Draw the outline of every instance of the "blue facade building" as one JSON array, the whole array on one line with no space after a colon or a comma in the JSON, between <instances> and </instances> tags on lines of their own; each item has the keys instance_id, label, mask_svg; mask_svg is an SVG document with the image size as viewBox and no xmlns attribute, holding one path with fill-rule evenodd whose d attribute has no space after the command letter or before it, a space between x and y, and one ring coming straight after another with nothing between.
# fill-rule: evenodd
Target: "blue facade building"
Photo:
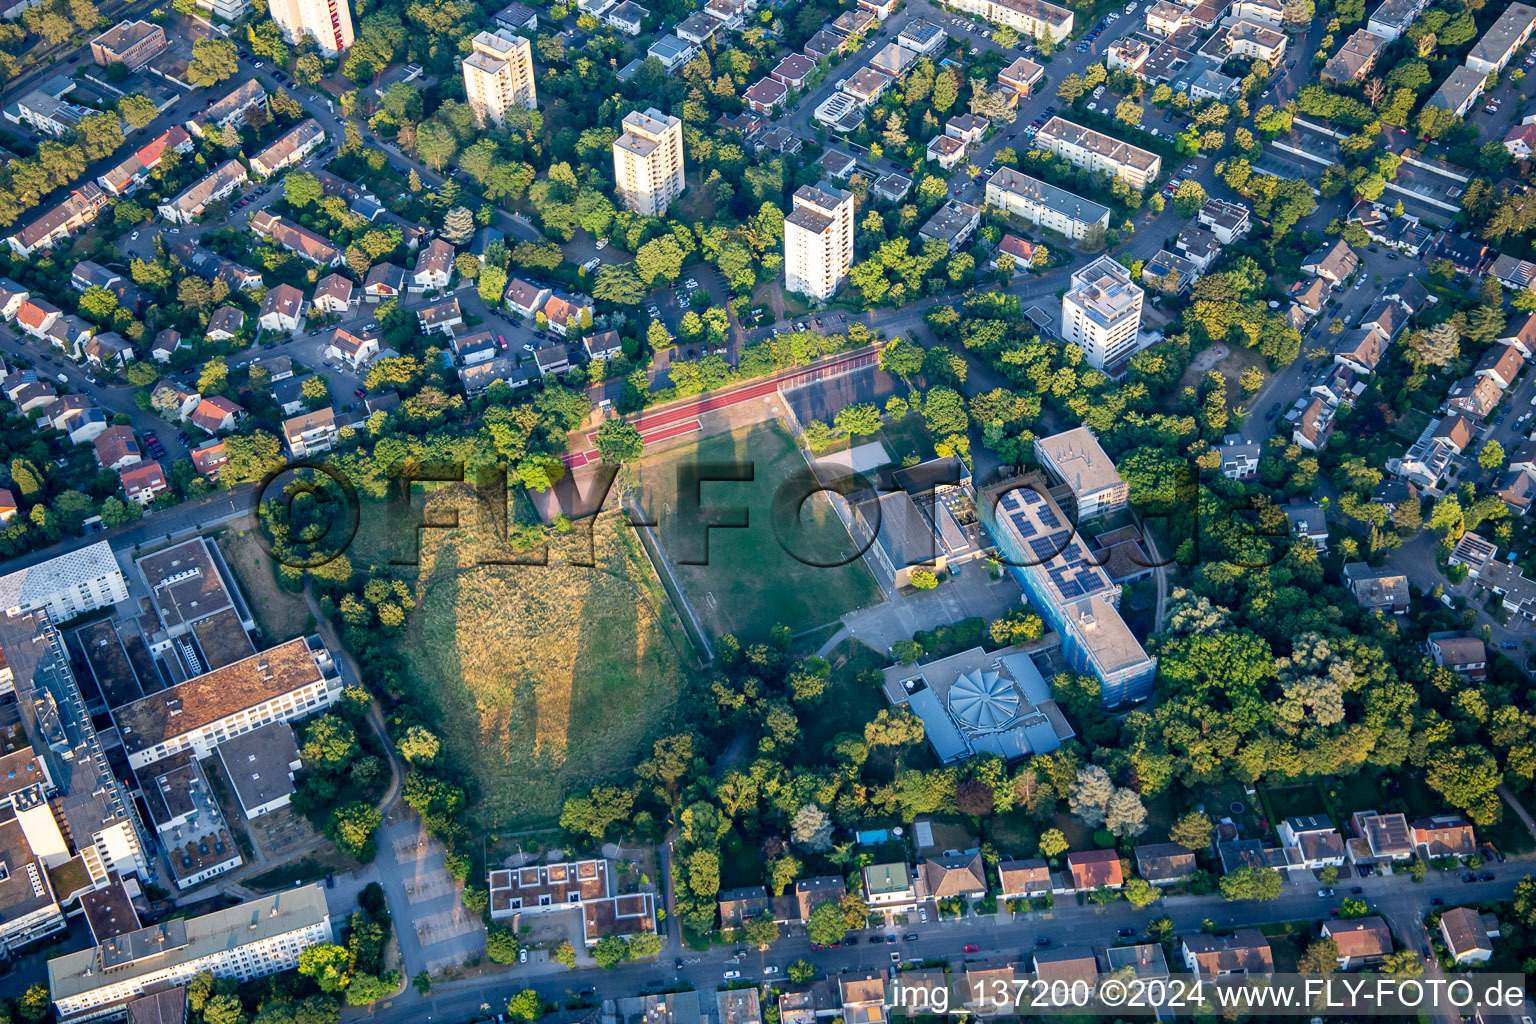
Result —
<instances>
[{"instance_id":1,"label":"blue facade building","mask_svg":"<svg viewBox=\"0 0 1536 1024\"><path fill-rule=\"evenodd\" d=\"M977 507L998 547L998 554L1021 585L1033 608L1060 638L1063 655L1075 671L1095 676L1101 683L1103 706L1114 707L1146 699L1152 695L1156 665L1118 613L1121 589L1087 553L1087 545L1047 490L1045 480L1036 473L983 489Z\"/></svg>"}]
</instances>

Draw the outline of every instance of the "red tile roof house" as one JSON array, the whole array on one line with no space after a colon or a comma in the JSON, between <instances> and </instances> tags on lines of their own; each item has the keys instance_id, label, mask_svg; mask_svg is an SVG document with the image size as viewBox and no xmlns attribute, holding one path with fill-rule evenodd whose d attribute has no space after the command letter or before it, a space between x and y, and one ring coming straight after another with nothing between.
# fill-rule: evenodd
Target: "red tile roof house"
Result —
<instances>
[{"instance_id":1,"label":"red tile roof house","mask_svg":"<svg viewBox=\"0 0 1536 1024\"><path fill-rule=\"evenodd\" d=\"M304 259L322 266L337 266L345 259L342 250L320 235L310 230L267 211L261 211L252 215L249 221L250 230L256 234L268 236L279 245Z\"/></svg>"},{"instance_id":2,"label":"red tile roof house","mask_svg":"<svg viewBox=\"0 0 1536 1024\"><path fill-rule=\"evenodd\" d=\"M523 318L530 319L541 309L552 293L550 289L521 278L514 278L509 282L504 295L504 300L511 311Z\"/></svg>"},{"instance_id":3,"label":"red tile roof house","mask_svg":"<svg viewBox=\"0 0 1536 1024\"><path fill-rule=\"evenodd\" d=\"M149 506L157 495L166 491L168 485L163 471L157 461L139 464L119 471L120 482L124 492L128 498L142 506Z\"/></svg>"},{"instance_id":4,"label":"red tile roof house","mask_svg":"<svg viewBox=\"0 0 1536 1024\"><path fill-rule=\"evenodd\" d=\"M238 405L222 397L203 398L187 418L193 424L209 434L214 434L220 431L233 429L244 414L244 410Z\"/></svg>"},{"instance_id":5,"label":"red tile roof house","mask_svg":"<svg viewBox=\"0 0 1536 1024\"><path fill-rule=\"evenodd\" d=\"M563 337L580 333L583 327L583 313L589 324L593 309L591 301L582 296L564 296L555 293L546 302L542 311L550 330Z\"/></svg>"},{"instance_id":6,"label":"red tile roof house","mask_svg":"<svg viewBox=\"0 0 1536 1024\"><path fill-rule=\"evenodd\" d=\"M405 290L405 268L391 264L379 264L371 267L365 278L363 287L365 300L370 303L377 303L389 298L399 298Z\"/></svg>"},{"instance_id":7,"label":"red tile roof house","mask_svg":"<svg viewBox=\"0 0 1536 1024\"><path fill-rule=\"evenodd\" d=\"M423 333L430 334L437 332L449 334L454 327L463 323L463 314L457 296L451 296L446 299L416 309L419 324Z\"/></svg>"},{"instance_id":8,"label":"red tile roof house","mask_svg":"<svg viewBox=\"0 0 1536 1024\"><path fill-rule=\"evenodd\" d=\"M59 308L40 298L29 298L19 306L16 316L17 323L23 331L36 338L41 338L63 312Z\"/></svg>"},{"instance_id":9,"label":"red tile roof house","mask_svg":"<svg viewBox=\"0 0 1536 1024\"><path fill-rule=\"evenodd\" d=\"M1096 850L1070 853L1067 860L1074 888L1079 891L1092 891L1101 886L1117 889L1123 886L1125 879L1119 856L1114 850Z\"/></svg>"},{"instance_id":10,"label":"red tile roof house","mask_svg":"<svg viewBox=\"0 0 1536 1024\"><path fill-rule=\"evenodd\" d=\"M0 487L0 523L8 522L18 514L19 510L14 494L8 489Z\"/></svg>"},{"instance_id":11,"label":"red tile roof house","mask_svg":"<svg viewBox=\"0 0 1536 1024\"><path fill-rule=\"evenodd\" d=\"M201 474L216 482L218 478L221 467L229 462L224 441L220 439L207 441L191 451L190 456L195 468Z\"/></svg>"},{"instance_id":12,"label":"red tile roof house","mask_svg":"<svg viewBox=\"0 0 1536 1024\"><path fill-rule=\"evenodd\" d=\"M421 250L415 269L410 278L409 291L419 293L431 290L441 290L447 287L451 278L454 258L454 247L442 239L435 239Z\"/></svg>"},{"instance_id":13,"label":"red tile roof house","mask_svg":"<svg viewBox=\"0 0 1536 1024\"><path fill-rule=\"evenodd\" d=\"M1447 814L1413 820L1410 826L1413 842L1423 855L1429 858L1452 856L1469 856L1476 852L1477 846L1473 826L1459 815Z\"/></svg>"},{"instance_id":14,"label":"red tile roof house","mask_svg":"<svg viewBox=\"0 0 1536 1024\"><path fill-rule=\"evenodd\" d=\"M132 429L126 426L114 426L100 434L93 443L97 461L102 468L116 471L143 461L142 453L135 434Z\"/></svg>"},{"instance_id":15,"label":"red tile roof house","mask_svg":"<svg viewBox=\"0 0 1536 1024\"><path fill-rule=\"evenodd\" d=\"M1477 363L1474 371L1476 375L1487 377L1495 382L1501 390L1506 390L1513 385L1524 364L1524 357L1512 346L1492 346Z\"/></svg>"},{"instance_id":16,"label":"red tile roof house","mask_svg":"<svg viewBox=\"0 0 1536 1024\"><path fill-rule=\"evenodd\" d=\"M269 291L263 300L259 311L258 324L262 330L285 331L293 331L298 329L304 305L304 296L297 288L286 284L280 284Z\"/></svg>"}]
</instances>

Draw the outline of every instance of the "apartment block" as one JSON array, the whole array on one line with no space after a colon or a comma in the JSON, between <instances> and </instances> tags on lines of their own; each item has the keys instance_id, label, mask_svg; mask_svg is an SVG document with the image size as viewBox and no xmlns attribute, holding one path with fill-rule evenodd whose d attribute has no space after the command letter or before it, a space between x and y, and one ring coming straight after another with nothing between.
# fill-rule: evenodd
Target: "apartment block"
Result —
<instances>
[{"instance_id":1,"label":"apartment block","mask_svg":"<svg viewBox=\"0 0 1536 1024\"><path fill-rule=\"evenodd\" d=\"M503 123L507 110L514 106L537 109L537 99L531 45L527 38L515 35L504 29L479 32L473 39L473 52L462 61L462 68L467 100L474 111L478 123L483 127L489 122L499 125Z\"/></svg>"},{"instance_id":2,"label":"apartment block","mask_svg":"<svg viewBox=\"0 0 1536 1024\"><path fill-rule=\"evenodd\" d=\"M1127 360L1139 350L1139 328L1145 292L1131 278L1128 271L1114 259L1104 256L1072 275L1069 289L1062 299L1061 335L1063 340L1082 348L1086 361L1094 368L1116 376Z\"/></svg>"},{"instance_id":3,"label":"apartment block","mask_svg":"<svg viewBox=\"0 0 1536 1024\"><path fill-rule=\"evenodd\" d=\"M269 13L289 43L297 43L306 35L313 37L322 53L328 57L334 57L351 47L354 37L351 15L345 0L273 0L269 8Z\"/></svg>"},{"instance_id":4,"label":"apartment block","mask_svg":"<svg viewBox=\"0 0 1536 1024\"><path fill-rule=\"evenodd\" d=\"M1036 439L1033 445L1034 458L1059 485L1065 486L1070 492L1074 520L1080 522L1125 508L1128 501L1128 486L1120 476L1114 462L1103 450L1093 432L1088 427L1078 427L1049 437Z\"/></svg>"},{"instance_id":5,"label":"apartment block","mask_svg":"<svg viewBox=\"0 0 1536 1024\"><path fill-rule=\"evenodd\" d=\"M112 938L96 946L48 961L49 987L59 1018L82 1022L121 1014L124 1004L147 993L186 983L200 973L242 982L297 968L300 955L311 946L332 941L333 934L323 886L319 883L281 892L190 919L174 918Z\"/></svg>"},{"instance_id":6,"label":"apartment block","mask_svg":"<svg viewBox=\"0 0 1536 1024\"><path fill-rule=\"evenodd\" d=\"M685 188L682 122L652 107L642 112L630 112L622 121L623 133L613 144L616 189L625 208L642 215L663 216L671 202Z\"/></svg>"},{"instance_id":7,"label":"apartment block","mask_svg":"<svg viewBox=\"0 0 1536 1024\"><path fill-rule=\"evenodd\" d=\"M1160 173L1160 156L1057 116L1050 119L1035 137L1037 146L1089 171L1102 171L1123 180L1133 188L1145 189Z\"/></svg>"},{"instance_id":8,"label":"apartment block","mask_svg":"<svg viewBox=\"0 0 1536 1024\"><path fill-rule=\"evenodd\" d=\"M1076 241L1081 241L1092 229L1108 229L1110 212L1108 208L1075 195L1065 190L1007 167L998 169L987 182L985 196L986 205L1023 220L1038 228L1048 228Z\"/></svg>"},{"instance_id":9,"label":"apartment block","mask_svg":"<svg viewBox=\"0 0 1536 1024\"><path fill-rule=\"evenodd\" d=\"M854 253L854 194L828 185L806 185L798 189L793 196L793 209L784 220L784 248L786 287L791 291L800 292L814 299L823 301L834 294L851 269Z\"/></svg>"},{"instance_id":10,"label":"apartment block","mask_svg":"<svg viewBox=\"0 0 1536 1024\"><path fill-rule=\"evenodd\" d=\"M1056 43L1064 42L1072 32L1074 21L1073 11L1042 0L957 0L955 6L961 11L979 16L990 22L1010 27L1039 39L1048 39Z\"/></svg>"}]
</instances>

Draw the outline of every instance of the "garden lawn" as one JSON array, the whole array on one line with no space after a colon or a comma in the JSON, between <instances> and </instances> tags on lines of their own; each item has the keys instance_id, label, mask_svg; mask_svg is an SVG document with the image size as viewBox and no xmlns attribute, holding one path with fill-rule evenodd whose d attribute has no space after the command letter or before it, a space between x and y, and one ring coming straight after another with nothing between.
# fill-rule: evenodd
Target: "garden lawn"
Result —
<instances>
[{"instance_id":1,"label":"garden lawn","mask_svg":"<svg viewBox=\"0 0 1536 1024\"><path fill-rule=\"evenodd\" d=\"M774 624L786 624L793 634L819 627L881 599L879 587L861 558L832 567L822 567L855 555L855 546L824 493L817 493L799 508L799 522L804 531L799 541L792 537L794 510L774 510L775 493L795 474L808 474L806 463L788 432L776 422L719 434L645 460L640 467L640 500L657 533L684 592L707 632L717 637L730 632L745 644L765 640ZM750 482L704 482L699 485L699 521L680 512L678 468L692 462L750 465L753 478ZM704 529L701 519L712 514L745 527ZM790 555L787 544L802 557Z\"/></svg>"}]
</instances>

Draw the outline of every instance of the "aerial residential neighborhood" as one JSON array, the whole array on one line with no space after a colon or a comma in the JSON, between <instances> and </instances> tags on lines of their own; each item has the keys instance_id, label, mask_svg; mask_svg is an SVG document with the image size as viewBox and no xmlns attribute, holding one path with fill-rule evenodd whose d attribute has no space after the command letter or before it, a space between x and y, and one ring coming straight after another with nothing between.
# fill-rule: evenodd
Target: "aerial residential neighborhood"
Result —
<instances>
[{"instance_id":1,"label":"aerial residential neighborhood","mask_svg":"<svg viewBox=\"0 0 1536 1024\"><path fill-rule=\"evenodd\" d=\"M164 5L25 0L0 18L0 991L7 1020L163 1024L507 1024L799 1024L884 1021L917 986L946 987L958 1013L1030 1015L997 997L1030 979L1093 995L1107 982L1362 976L1486 982L1536 964L1536 384L1536 99L1536 7L1511 0L1103 0L588 0L512 3L184 0ZM1433 1020L1529 1021L1532 1005L1414 1010Z\"/></svg>"}]
</instances>

